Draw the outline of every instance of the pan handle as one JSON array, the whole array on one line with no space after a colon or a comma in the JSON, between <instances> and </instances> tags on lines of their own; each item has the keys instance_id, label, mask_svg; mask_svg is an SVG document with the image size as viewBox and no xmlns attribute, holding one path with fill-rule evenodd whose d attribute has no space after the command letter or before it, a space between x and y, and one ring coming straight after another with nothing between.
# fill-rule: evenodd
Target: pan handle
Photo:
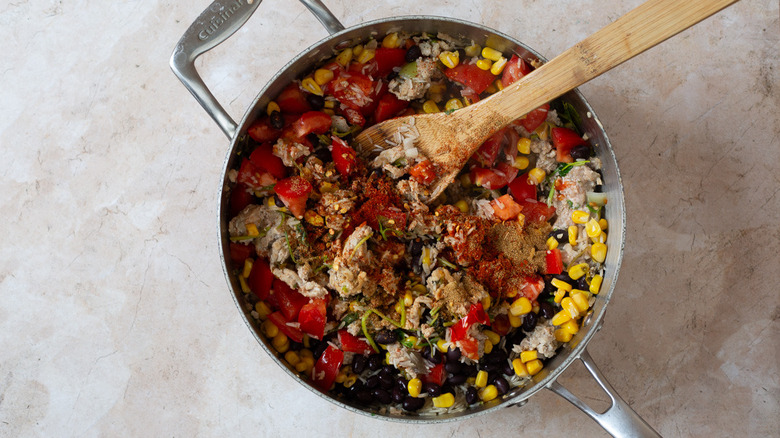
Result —
<instances>
[{"instance_id":1,"label":"pan handle","mask_svg":"<svg viewBox=\"0 0 780 438\"><path fill-rule=\"evenodd\" d=\"M194 21L177 44L170 59L170 66L174 73L221 129L230 140L236 133L237 125L204 83L197 71L194 64L196 58L226 40L244 24L259 6L262 0L216 0ZM300 0L304 5L315 15L331 34L344 29L341 24L319 0Z\"/></svg>"},{"instance_id":2,"label":"pan handle","mask_svg":"<svg viewBox=\"0 0 780 438\"><path fill-rule=\"evenodd\" d=\"M556 381L552 381L548 386L550 390L567 400L593 419L614 437L638 437L647 438L662 437L622 399L601 373L586 348L579 357L591 375L611 399L612 405L604 412L599 414Z\"/></svg>"}]
</instances>

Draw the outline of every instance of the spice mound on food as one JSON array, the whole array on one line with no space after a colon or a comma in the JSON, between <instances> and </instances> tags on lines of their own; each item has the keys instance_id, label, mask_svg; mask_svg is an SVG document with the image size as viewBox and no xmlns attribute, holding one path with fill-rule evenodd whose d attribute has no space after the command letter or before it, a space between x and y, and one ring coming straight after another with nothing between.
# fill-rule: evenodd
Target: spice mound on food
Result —
<instances>
[{"instance_id":1,"label":"spice mound on food","mask_svg":"<svg viewBox=\"0 0 780 438\"><path fill-rule=\"evenodd\" d=\"M414 147L420 135L413 124L405 124L370 158L359 157L349 143L362 129L390 118L417 113L452 112L488 96L533 71L538 62L444 35L390 34L341 51L286 88L267 105L265 114L252 123L241 143L238 167L229 172L230 258L248 310L280 359L310 384L332 396L379 413L433 415L465 409L507 395L513 388L527 385L559 348L577 334L600 289L606 252L607 223L602 214L607 200L597 189L601 183L596 145L589 143L576 110L564 101L543 105L489 138L470 159L455 181L436 200L427 199L438 169Z\"/></svg>"}]
</instances>

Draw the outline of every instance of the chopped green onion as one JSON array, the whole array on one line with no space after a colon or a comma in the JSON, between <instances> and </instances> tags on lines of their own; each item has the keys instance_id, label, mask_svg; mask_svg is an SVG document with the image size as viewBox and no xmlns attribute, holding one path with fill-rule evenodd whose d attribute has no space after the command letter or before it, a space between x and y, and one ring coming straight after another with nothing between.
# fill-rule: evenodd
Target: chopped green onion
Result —
<instances>
[{"instance_id":1,"label":"chopped green onion","mask_svg":"<svg viewBox=\"0 0 780 438\"><path fill-rule=\"evenodd\" d=\"M456 270L459 268L456 265L450 262L444 258L442 257L438 257L437 260L446 267Z\"/></svg>"},{"instance_id":2,"label":"chopped green onion","mask_svg":"<svg viewBox=\"0 0 780 438\"><path fill-rule=\"evenodd\" d=\"M370 311L365 312L361 320L361 325L362 331L364 335L375 352L379 353L380 349L379 348L371 336L367 328L367 320L373 310L368 310Z\"/></svg>"}]
</instances>

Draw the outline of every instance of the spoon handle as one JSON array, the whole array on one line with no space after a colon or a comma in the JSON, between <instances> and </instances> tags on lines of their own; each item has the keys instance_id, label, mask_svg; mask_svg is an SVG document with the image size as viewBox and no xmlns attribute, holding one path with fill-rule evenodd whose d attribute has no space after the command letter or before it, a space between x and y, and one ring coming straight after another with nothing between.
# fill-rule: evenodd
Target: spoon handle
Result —
<instances>
[{"instance_id":1,"label":"spoon handle","mask_svg":"<svg viewBox=\"0 0 780 438\"><path fill-rule=\"evenodd\" d=\"M494 114L501 114L509 121L519 117L588 81L703 20L739 0L649 0L567 50L536 70L505 89L506 93L499 93L484 101L486 105L493 99Z\"/></svg>"}]
</instances>

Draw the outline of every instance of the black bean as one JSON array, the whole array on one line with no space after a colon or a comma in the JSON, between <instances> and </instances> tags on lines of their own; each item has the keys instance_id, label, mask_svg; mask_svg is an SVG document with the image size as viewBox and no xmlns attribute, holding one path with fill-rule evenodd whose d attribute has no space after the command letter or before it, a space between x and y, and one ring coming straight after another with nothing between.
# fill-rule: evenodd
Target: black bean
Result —
<instances>
[{"instance_id":1,"label":"black bean","mask_svg":"<svg viewBox=\"0 0 780 438\"><path fill-rule=\"evenodd\" d=\"M405 58L406 62L413 62L418 59L422 55L420 47L418 45L414 45L408 49L405 55Z\"/></svg>"},{"instance_id":2,"label":"black bean","mask_svg":"<svg viewBox=\"0 0 780 438\"><path fill-rule=\"evenodd\" d=\"M270 122L271 126L275 129L280 130L284 128L284 119L282 115L279 111L273 111L270 115Z\"/></svg>"},{"instance_id":3,"label":"black bean","mask_svg":"<svg viewBox=\"0 0 780 438\"><path fill-rule=\"evenodd\" d=\"M443 358L441 352L434 346L429 346L424 348L422 354L424 358L435 364L441 363Z\"/></svg>"},{"instance_id":4,"label":"black bean","mask_svg":"<svg viewBox=\"0 0 780 438\"><path fill-rule=\"evenodd\" d=\"M326 342L319 342L313 349L312 351L315 361L319 359L327 348L329 344Z\"/></svg>"},{"instance_id":5,"label":"black bean","mask_svg":"<svg viewBox=\"0 0 780 438\"><path fill-rule=\"evenodd\" d=\"M505 378L500 376L495 379L493 383L497 390L499 395L503 395L507 393L509 390L509 384Z\"/></svg>"},{"instance_id":6,"label":"black bean","mask_svg":"<svg viewBox=\"0 0 780 438\"><path fill-rule=\"evenodd\" d=\"M455 385L456 386L462 384L467 380L467 376L463 374L453 374L447 378L447 383L451 385Z\"/></svg>"},{"instance_id":7,"label":"black bean","mask_svg":"<svg viewBox=\"0 0 780 438\"><path fill-rule=\"evenodd\" d=\"M386 365L382 367L382 372L387 374L392 377L396 375L399 371L392 365Z\"/></svg>"},{"instance_id":8,"label":"black bean","mask_svg":"<svg viewBox=\"0 0 780 438\"><path fill-rule=\"evenodd\" d=\"M355 355L353 359L352 366L352 371L356 374L361 374L365 369L367 360L365 356L359 355Z\"/></svg>"},{"instance_id":9,"label":"black bean","mask_svg":"<svg viewBox=\"0 0 780 438\"><path fill-rule=\"evenodd\" d=\"M448 361L457 361L459 360L461 356L461 352L458 348L448 347L448 352L447 350L446 356Z\"/></svg>"},{"instance_id":10,"label":"black bean","mask_svg":"<svg viewBox=\"0 0 780 438\"><path fill-rule=\"evenodd\" d=\"M495 363L486 363L488 364L481 365L481 369L489 373L494 373L500 371L501 367L499 364Z\"/></svg>"},{"instance_id":11,"label":"black bean","mask_svg":"<svg viewBox=\"0 0 780 438\"><path fill-rule=\"evenodd\" d=\"M523 317L522 330L527 332L531 332L535 329L537 322L537 316L534 312L530 312Z\"/></svg>"},{"instance_id":12,"label":"black bean","mask_svg":"<svg viewBox=\"0 0 780 438\"><path fill-rule=\"evenodd\" d=\"M359 401L365 404L369 404L373 401L372 392L371 390L367 389L362 389L358 391L357 391L355 395L355 398Z\"/></svg>"},{"instance_id":13,"label":"black bean","mask_svg":"<svg viewBox=\"0 0 780 438\"><path fill-rule=\"evenodd\" d=\"M322 147L322 148L317 149L314 154L314 155L324 163L326 163L332 161L332 153L326 147Z\"/></svg>"},{"instance_id":14,"label":"black bean","mask_svg":"<svg viewBox=\"0 0 780 438\"><path fill-rule=\"evenodd\" d=\"M589 145L578 145L571 149L570 154L574 160L582 159L586 159L590 158L593 154L593 148Z\"/></svg>"},{"instance_id":15,"label":"black bean","mask_svg":"<svg viewBox=\"0 0 780 438\"><path fill-rule=\"evenodd\" d=\"M374 335L374 339L377 343L387 345L396 342L398 338L395 332L388 329L383 329Z\"/></svg>"},{"instance_id":16,"label":"black bean","mask_svg":"<svg viewBox=\"0 0 780 438\"><path fill-rule=\"evenodd\" d=\"M408 396L404 400L402 404L403 409L407 411L417 411L423 407L425 403L425 398L419 398Z\"/></svg>"},{"instance_id":17,"label":"black bean","mask_svg":"<svg viewBox=\"0 0 780 438\"><path fill-rule=\"evenodd\" d=\"M347 392L347 396L351 398L351 399L355 399L357 397L357 393L362 390L364 389L364 385L362 381L358 380L353 384L353 385L348 388Z\"/></svg>"},{"instance_id":18,"label":"black bean","mask_svg":"<svg viewBox=\"0 0 780 438\"><path fill-rule=\"evenodd\" d=\"M553 278L556 278L562 281L566 282L570 284L574 282L573 281L570 276L569 278L568 272L562 272L564 273L560 274L553 275Z\"/></svg>"},{"instance_id":19,"label":"black bean","mask_svg":"<svg viewBox=\"0 0 780 438\"><path fill-rule=\"evenodd\" d=\"M437 384L429 382L428 382L424 384L425 388L425 391L432 397L438 397L442 392L441 386Z\"/></svg>"},{"instance_id":20,"label":"black bean","mask_svg":"<svg viewBox=\"0 0 780 438\"><path fill-rule=\"evenodd\" d=\"M476 364L469 364L461 363L461 374L462 374L468 377L470 376L474 376L478 373L478 368Z\"/></svg>"},{"instance_id":21,"label":"black bean","mask_svg":"<svg viewBox=\"0 0 780 438\"><path fill-rule=\"evenodd\" d=\"M383 363L382 363L384 358L379 354L376 354L369 356L368 363L367 362L368 368L372 371L376 371L382 367Z\"/></svg>"},{"instance_id":22,"label":"black bean","mask_svg":"<svg viewBox=\"0 0 780 438\"><path fill-rule=\"evenodd\" d=\"M461 374L462 372L461 364L459 362L455 361L449 361L445 363L444 367L447 372L453 374Z\"/></svg>"},{"instance_id":23,"label":"black bean","mask_svg":"<svg viewBox=\"0 0 780 438\"><path fill-rule=\"evenodd\" d=\"M379 378L380 385L383 389L388 390L392 389L394 386L395 382L392 376L385 374L380 373L379 376L378 374Z\"/></svg>"},{"instance_id":24,"label":"black bean","mask_svg":"<svg viewBox=\"0 0 780 438\"><path fill-rule=\"evenodd\" d=\"M466 392L465 396L467 404L471 405L476 403L479 402L478 390L475 387L471 386L466 390Z\"/></svg>"},{"instance_id":25,"label":"black bean","mask_svg":"<svg viewBox=\"0 0 780 438\"><path fill-rule=\"evenodd\" d=\"M574 288L587 291L589 290L589 286L585 277L585 276L579 278L576 282L574 286Z\"/></svg>"},{"instance_id":26,"label":"black bean","mask_svg":"<svg viewBox=\"0 0 780 438\"><path fill-rule=\"evenodd\" d=\"M422 253L422 249L424 245L421 239L420 240L419 238L414 240L410 243L410 247L409 252L412 257L419 257Z\"/></svg>"},{"instance_id":27,"label":"black bean","mask_svg":"<svg viewBox=\"0 0 780 438\"><path fill-rule=\"evenodd\" d=\"M504 362L502 372L503 375L510 376L514 375L514 369L511 363L507 361L508 362Z\"/></svg>"},{"instance_id":28,"label":"black bean","mask_svg":"<svg viewBox=\"0 0 780 438\"><path fill-rule=\"evenodd\" d=\"M404 377L400 376L398 376L396 380L396 387L403 391L407 391L408 389L408 382Z\"/></svg>"},{"instance_id":29,"label":"black bean","mask_svg":"<svg viewBox=\"0 0 780 438\"><path fill-rule=\"evenodd\" d=\"M389 81L390 81L398 77L399 73L393 70L386 76L386 80Z\"/></svg>"},{"instance_id":30,"label":"black bean","mask_svg":"<svg viewBox=\"0 0 780 438\"><path fill-rule=\"evenodd\" d=\"M274 196L274 201L276 206L281 208L282 207L286 206L285 205L278 196Z\"/></svg>"},{"instance_id":31,"label":"black bean","mask_svg":"<svg viewBox=\"0 0 780 438\"><path fill-rule=\"evenodd\" d=\"M457 50L459 57L459 61L462 62L466 60L466 55L465 50L461 48L462 49L457 49Z\"/></svg>"},{"instance_id":32,"label":"black bean","mask_svg":"<svg viewBox=\"0 0 780 438\"><path fill-rule=\"evenodd\" d=\"M552 304L546 301L539 301L540 313L543 317L549 320L550 319L554 316L555 312L554 308Z\"/></svg>"},{"instance_id":33,"label":"black bean","mask_svg":"<svg viewBox=\"0 0 780 438\"><path fill-rule=\"evenodd\" d=\"M396 387L392 389L391 393L392 401L396 403L402 403L406 396L407 392Z\"/></svg>"},{"instance_id":34,"label":"black bean","mask_svg":"<svg viewBox=\"0 0 780 438\"><path fill-rule=\"evenodd\" d=\"M378 401L378 402L383 404L387 404L391 403L392 399L392 397L390 393L384 389L375 389L372 393L373 398Z\"/></svg>"},{"instance_id":35,"label":"black bean","mask_svg":"<svg viewBox=\"0 0 780 438\"><path fill-rule=\"evenodd\" d=\"M564 244L568 242L568 234L566 230L562 229L556 229L551 232L550 235L551 236L557 241L562 244Z\"/></svg>"},{"instance_id":36,"label":"black bean","mask_svg":"<svg viewBox=\"0 0 780 438\"><path fill-rule=\"evenodd\" d=\"M504 351L499 349L495 349L488 355L485 358L486 363L498 364L503 362L507 360L507 355Z\"/></svg>"},{"instance_id":37,"label":"black bean","mask_svg":"<svg viewBox=\"0 0 780 438\"><path fill-rule=\"evenodd\" d=\"M371 389L375 388L380 385L380 380L379 376L375 375L368 378L365 383L366 387Z\"/></svg>"},{"instance_id":38,"label":"black bean","mask_svg":"<svg viewBox=\"0 0 780 438\"><path fill-rule=\"evenodd\" d=\"M319 110L324 107L325 101L324 96L320 96L315 94L309 94L305 97L307 101L314 110Z\"/></svg>"},{"instance_id":39,"label":"black bean","mask_svg":"<svg viewBox=\"0 0 780 438\"><path fill-rule=\"evenodd\" d=\"M512 346L520 344L525 337L525 335L522 330L518 329L509 333L506 337L506 344L507 348L511 348Z\"/></svg>"}]
</instances>

